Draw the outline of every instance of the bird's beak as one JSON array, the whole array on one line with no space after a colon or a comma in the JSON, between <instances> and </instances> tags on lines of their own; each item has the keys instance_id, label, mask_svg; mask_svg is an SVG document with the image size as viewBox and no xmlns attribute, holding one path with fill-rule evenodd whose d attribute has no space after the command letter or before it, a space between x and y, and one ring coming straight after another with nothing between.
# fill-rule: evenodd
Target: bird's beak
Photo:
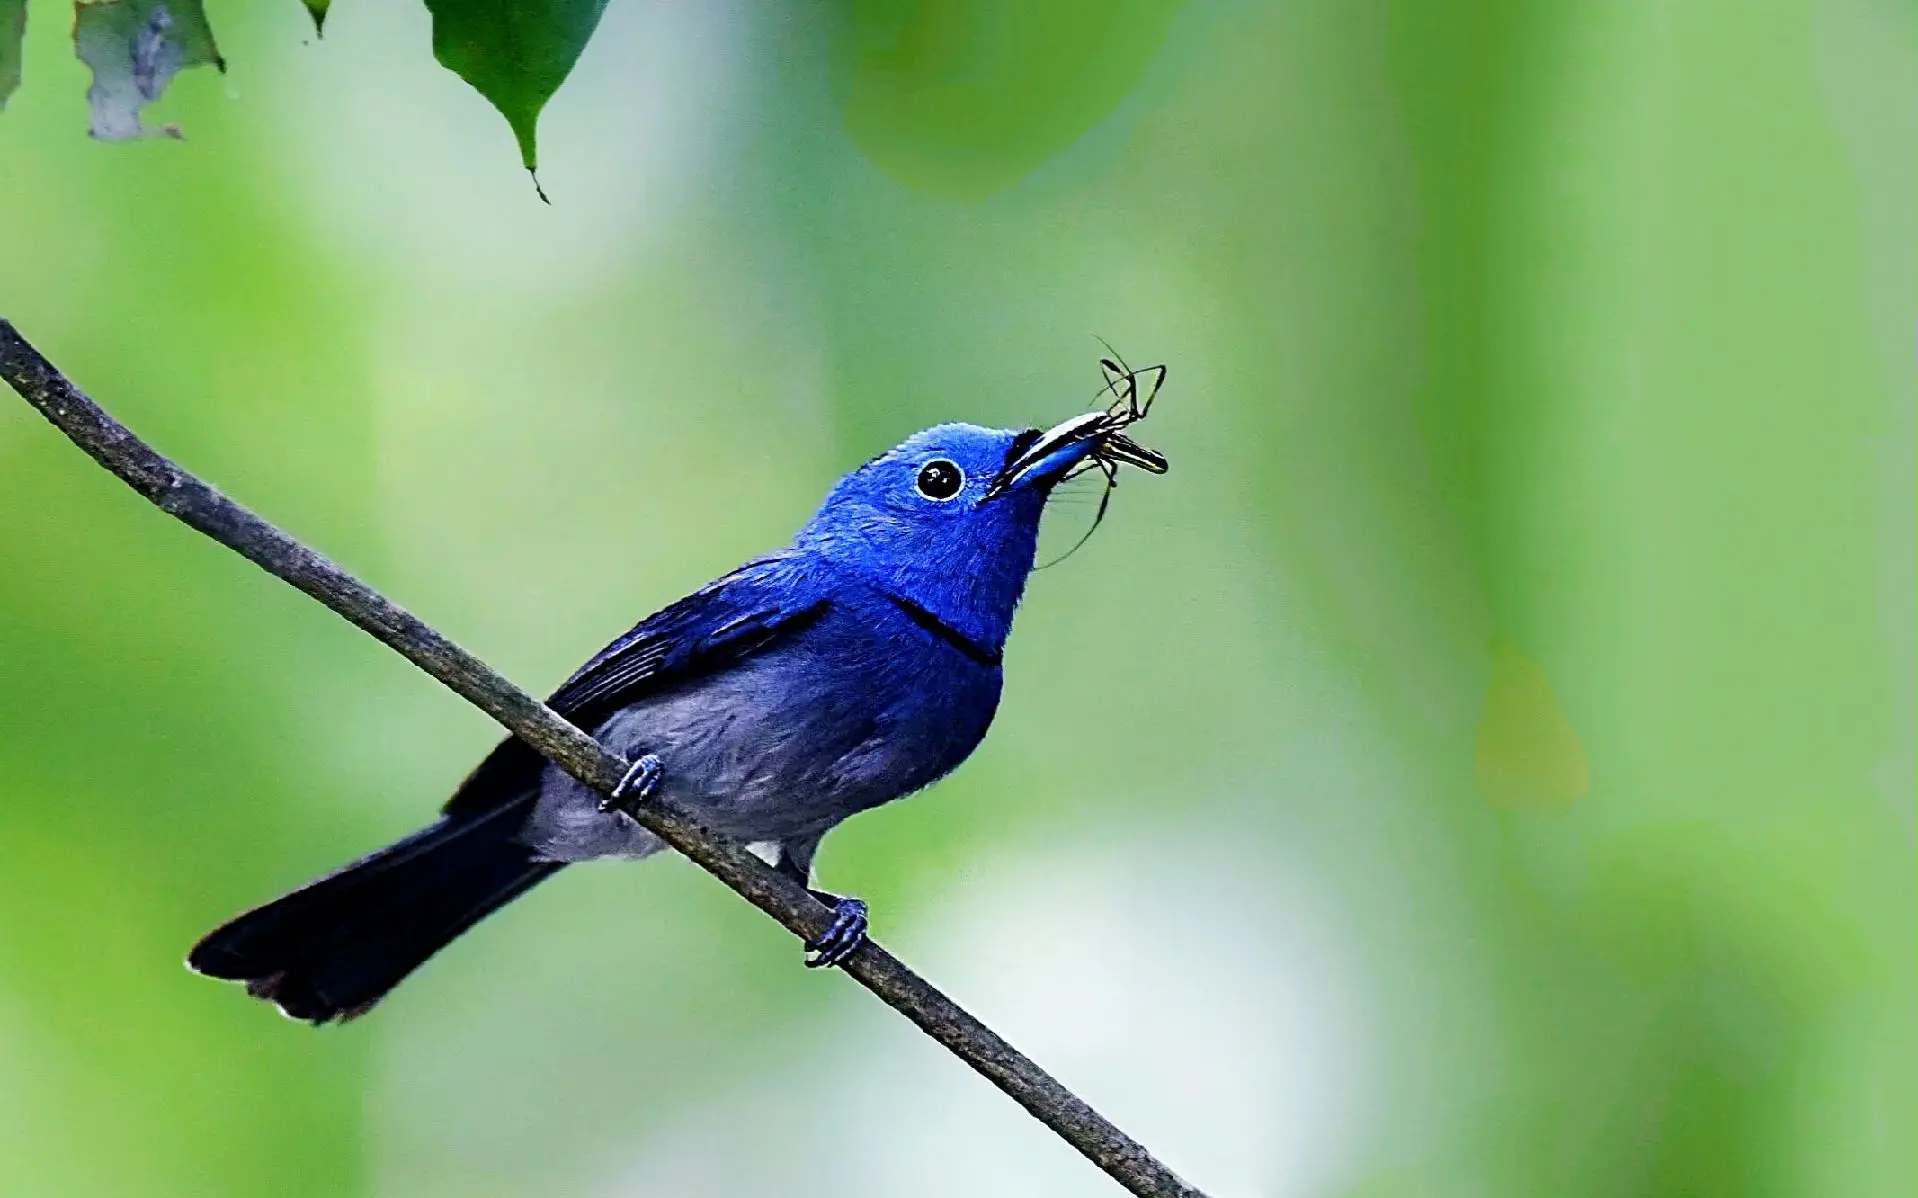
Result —
<instances>
[{"instance_id":1,"label":"bird's beak","mask_svg":"<svg viewBox=\"0 0 1918 1198\"><path fill-rule=\"evenodd\" d=\"M1101 431L1109 421L1108 413L1102 410L1082 414L1041 433L1009 457L999 474L986 491L985 499L990 500L1019 487L1055 481L1088 455L1099 444Z\"/></svg>"}]
</instances>

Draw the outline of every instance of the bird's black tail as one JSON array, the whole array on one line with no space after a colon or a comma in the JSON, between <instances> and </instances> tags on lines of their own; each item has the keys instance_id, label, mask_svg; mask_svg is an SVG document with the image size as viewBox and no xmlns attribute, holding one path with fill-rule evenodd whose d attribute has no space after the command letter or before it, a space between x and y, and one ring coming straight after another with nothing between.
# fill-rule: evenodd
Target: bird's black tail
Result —
<instances>
[{"instance_id":1,"label":"bird's black tail","mask_svg":"<svg viewBox=\"0 0 1918 1198\"><path fill-rule=\"evenodd\" d=\"M210 977L245 982L249 994L276 1003L289 1016L317 1024L358 1017L452 939L559 869L561 864L542 860L516 839L536 797L531 793L482 813L456 811L412 836L215 929L196 945L187 959L191 968Z\"/></svg>"}]
</instances>

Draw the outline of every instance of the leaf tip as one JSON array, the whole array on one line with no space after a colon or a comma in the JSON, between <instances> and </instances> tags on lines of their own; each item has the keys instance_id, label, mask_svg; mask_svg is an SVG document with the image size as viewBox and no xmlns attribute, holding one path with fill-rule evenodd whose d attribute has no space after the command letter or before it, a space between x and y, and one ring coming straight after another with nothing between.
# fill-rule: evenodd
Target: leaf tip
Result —
<instances>
[{"instance_id":1,"label":"leaf tip","mask_svg":"<svg viewBox=\"0 0 1918 1198\"><path fill-rule=\"evenodd\" d=\"M536 133L537 111L527 115L508 114L507 119L513 133L521 155L523 167L531 174L536 172L538 167L537 156Z\"/></svg>"},{"instance_id":2,"label":"leaf tip","mask_svg":"<svg viewBox=\"0 0 1918 1198\"><path fill-rule=\"evenodd\" d=\"M540 182L535 168L528 166L528 173L534 187L537 196L541 202L551 206L551 201Z\"/></svg>"},{"instance_id":3,"label":"leaf tip","mask_svg":"<svg viewBox=\"0 0 1918 1198\"><path fill-rule=\"evenodd\" d=\"M424 0L432 18L432 43L436 59L483 95L507 120L519 147L523 166L530 171L537 169L535 129L540 112L566 79L598 24L608 0L570 0L518 6L493 2L482 4L467 0Z\"/></svg>"}]
</instances>

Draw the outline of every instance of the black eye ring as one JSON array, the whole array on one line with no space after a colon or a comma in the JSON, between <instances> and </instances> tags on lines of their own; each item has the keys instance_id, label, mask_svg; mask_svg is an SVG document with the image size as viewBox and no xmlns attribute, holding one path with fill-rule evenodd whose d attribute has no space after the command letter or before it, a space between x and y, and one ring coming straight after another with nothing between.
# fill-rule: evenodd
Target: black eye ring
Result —
<instances>
[{"instance_id":1,"label":"black eye ring","mask_svg":"<svg viewBox=\"0 0 1918 1198\"><path fill-rule=\"evenodd\" d=\"M917 476L915 486L922 496L937 501L945 501L953 498L964 488L966 477L962 469L949 460L941 458L931 460L922 466Z\"/></svg>"}]
</instances>

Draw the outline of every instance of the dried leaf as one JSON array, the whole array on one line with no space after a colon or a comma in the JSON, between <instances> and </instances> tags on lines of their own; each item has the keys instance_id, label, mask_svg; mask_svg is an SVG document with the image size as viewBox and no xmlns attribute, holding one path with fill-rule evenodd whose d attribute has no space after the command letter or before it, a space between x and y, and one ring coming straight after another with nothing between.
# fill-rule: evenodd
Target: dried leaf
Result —
<instances>
[{"instance_id":1,"label":"dried leaf","mask_svg":"<svg viewBox=\"0 0 1918 1198\"><path fill-rule=\"evenodd\" d=\"M99 140L124 140L158 135L181 136L174 127L150 128L140 119L145 105L159 98L175 74L188 68L210 64L225 71L199 0L77 0L74 36L77 56L94 72L87 95L91 113L90 135Z\"/></svg>"},{"instance_id":2,"label":"dried leaf","mask_svg":"<svg viewBox=\"0 0 1918 1198\"><path fill-rule=\"evenodd\" d=\"M4 111L7 100L21 81L22 46L26 24L25 0L0 0L0 111Z\"/></svg>"},{"instance_id":3,"label":"dried leaf","mask_svg":"<svg viewBox=\"0 0 1918 1198\"><path fill-rule=\"evenodd\" d=\"M433 48L438 61L473 86L500 111L514 131L527 170L536 169L535 128L540 111L566 78L597 26L607 0L425 0L433 19Z\"/></svg>"}]
</instances>

